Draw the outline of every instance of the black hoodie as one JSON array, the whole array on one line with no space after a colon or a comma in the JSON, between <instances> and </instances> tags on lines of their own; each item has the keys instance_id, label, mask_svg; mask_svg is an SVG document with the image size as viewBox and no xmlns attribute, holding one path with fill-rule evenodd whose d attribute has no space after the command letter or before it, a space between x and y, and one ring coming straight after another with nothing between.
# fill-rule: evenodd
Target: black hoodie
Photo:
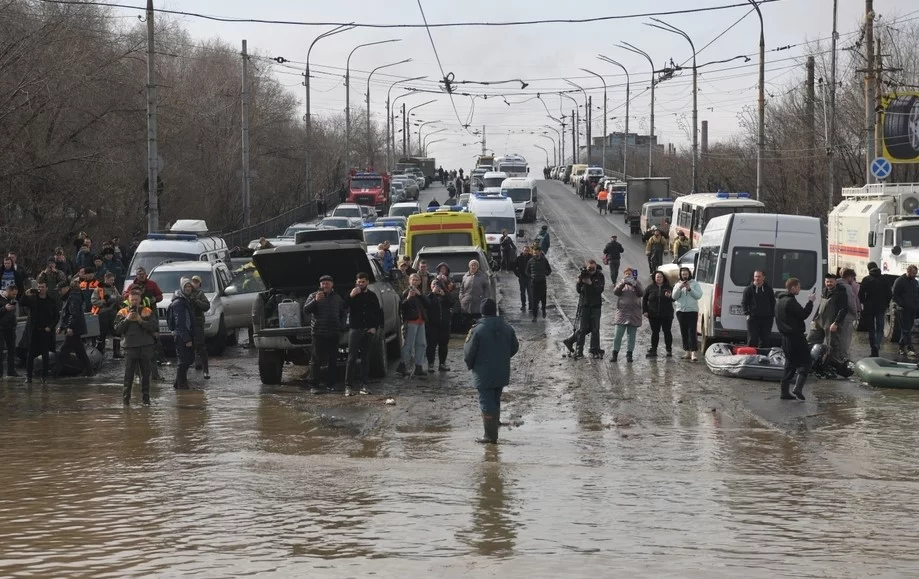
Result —
<instances>
[{"instance_id":1,"label":"black hoodie","mask_svg":"<svg viewBox=\"0 0 919 579\"><path fill-rule=\"evenodd\" d=\"M879 268L874 268L869 271L869 275L861 281L858 298L863 305L863 312L867 315L873 315L879 313L886 312L892 298L892 291L890 286L884 279Z\"/></svg>"},{"instance_id":2,"label":"black hoodie","mask_svg":"<svg viewBox=\"0 0 919 579\"><path fill-rule=\"evenodd\" d=\"M806 305L802 307L795 296L785 291L778 292L777 304L775 308L775 320L778 331L783 335L803 335L806 330L806 321L813 309L813 302L808 301Z\"/></svg>"}]
</instances>

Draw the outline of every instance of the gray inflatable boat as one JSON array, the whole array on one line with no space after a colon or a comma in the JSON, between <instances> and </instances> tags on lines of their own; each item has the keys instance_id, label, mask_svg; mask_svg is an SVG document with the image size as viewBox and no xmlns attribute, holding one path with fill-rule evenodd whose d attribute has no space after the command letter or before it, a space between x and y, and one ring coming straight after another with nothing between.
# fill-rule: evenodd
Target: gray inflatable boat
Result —
<instances>
[{"instance_id":1,"label":"gray inflatable boat","mask_svg":"<svg viewBox=\"0 0 919 579\"><path fill-rule=\"evenodd\" d=\"M758 380L781 381L784 369L785 357L781 348L755 348L724 343L715 343L709 347L705 354L705 362L712 373L721 376Z\"/></svg>"}]
</instances>

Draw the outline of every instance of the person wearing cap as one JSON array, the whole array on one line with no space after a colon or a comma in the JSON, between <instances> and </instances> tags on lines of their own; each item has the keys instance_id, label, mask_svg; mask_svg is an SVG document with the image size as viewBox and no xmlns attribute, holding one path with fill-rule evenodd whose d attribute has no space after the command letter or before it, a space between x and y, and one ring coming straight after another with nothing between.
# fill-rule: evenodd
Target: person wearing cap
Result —
<instances>
[{"instance_id":1,"label":"person wearing cap","mask_svg":"<svg viewBox=\"0 0 919 579\"><path fill-rule=\"evenodd\" d=\"M203 290L201 290L202 280L200 276L195 275L190 279L194 288L192 292L189 296L189 301L193 309L195 325L195 340L194 338L196 359L195 366L196 370L203 370L203 375L204 379L209 379L208 354L206 345L204 332L205 320L205 312L209 311L211 305Z\"/></svg>"},{"instance_id":2,"label":"person wearing cap","mask_svg":"<svg viewBox=\"0 0 919 579\"><path fill-rule=\"evenodd\" d=\"M97 259L96 263L97 279L103 280L106 272L112 272L115 277L115 281L113 285L116 287L122 287L125 278L124 267L121 262L116 257L116 248L107 246L102 250L101 262Z\"/></svg>"},{"instance_id":3,"label":"person wearing cap","mask_svg":"<svg viewBox=\"0 0 919 579\"><path fill-rule=\"evenodd\" d=\"M130 292L128 303L118 311L115 323L115 332L123 338L126 361L122 391L124 405L129 405L135 373L140 372L143 405L150 405L150 385L152 365L158 322L154 309L143 304L143 290L139 287L133 287Z\"/></svg>"},{"instance_id":4,"label":"person wearing cap","mask_svg":"<svg viewBox=\"0 0 919 579\"><path fill-rule=\"evenodd\" d=\"M914 358L916 354L912 344L912 331L919 309L919 285L916 280L919 269L916 265L908 265L905 273L896 279L892 288L892 300L897 305L896 314L900 329L899 354Z\"/></svg>"},{"instance_id":5,"label":"person wearing cap","mask_svg":"<svg viewBox=\"0 0 919 579\"><path fill-rule=\"evenodd\" d=\"M303 308L303 316L311 318L312 350L308 383L312 394L319 394L321 390L320 372L323 365L327 365L327 372L325 386L327 390L333 390L336 376L338 349L342 333L345 331L348 312L347 304L342 296L333 290L334 281L331 275L322 275L319 280L320 289L309 295Z\"/></svg>"},{"instance_id":6,"label":"person wearing cap","mask_svg":"<svg viewBox=\"0 0 919 579\"><path fill-rule=\"evenodd\" d=\"M497 316L497 305L494 299L486 298L481 304L482 317L469 331L466 337L464 348L464 360L467 367L472 373L474 387L477 389L484 430L484 436L477 439L479 443L497 444L500 421L500 403L503 390L510 382L510 360L519 350L519 343L514 329L504 320Z\"/></svg>"},{"instance_id":7,"label":"person wearing cap","mask_svg":"<svg viewBox=\"0 0 919 579\"><path fill-rule=\"evenodd\" d=\"M541 229L539 233L536 238L536 242L539 247L544 254L548 253L550 245L550 241L548 229L548 225L542 225Z\"/></svg>"},{"instance_id":8,"label":"person wearing cap","mask_svg":"<svg viewBox=\"0 0 919 579\"><path fill-rule=\"evenodd\" d=\"M618 271L621 263L621 257L624 252L624 248L618 241L617 235L612 235L609 241L604 248L603 253L603 258L604 262L610 269L610 279L613 280L617 279L618 275Z\"/></svg>"},{"instance_id":9,"label":"person wearing cap","mask_svg":"<svg viewBox=\"0 0 919 579\"><path fill-rule=\"evenodd\" d=\"M892 297L891 287L884 279L880 269L874 261L867 264L869 273L861 282L858 294L858 298L862 305L862 311L861 315L869 319L868 334L872 357L879 356L880 346L884 338L884 329L886 317Z\"/></svg>"},{"instance_id":10,"label":"person wearing cap","mask_svg":"<svg viewBox=\"0 0 919 579\"><path fill-rule=\"evenodd\" d=\"M682 230L679 230L672 244L671 250L674 258L678 259L691 249L691 243Z\"/></svg>"},{"instance_id":11,"label":"person wearing cap","mask_svg":"<svg viewBox=\"0 0 919 579\"><path fill-rule=\"evenodd\" d=\"M189 389L187 376L189 368L194 361L194 350L195 330L194 313L190 298L194 290L194 286L188 277L182 277L180 281L180 289L175 292L167 312L167 317L171 321L170 326L174 339L178 363L176 375L173 385L175 389Z\"/></svg>"},{"instance_id":12,"label":"person wearing cap","mask_svg":"<svg viewBox=\"0 0 919 579\"><path fill-rule=\"evenodd\" d=\"M82 297L78 280L70 282L63 282L58 285L58 290L61 296L63 303L60 316L60 322L58 333L64 334L64 341L56 357L56 361L52 372L52 376L60 376L65 363L71 354L75 354L82 366L84 376L93 376L92 367L82 341L82 336L87 333L87 329Z\"/></svg>"}]
</instances>

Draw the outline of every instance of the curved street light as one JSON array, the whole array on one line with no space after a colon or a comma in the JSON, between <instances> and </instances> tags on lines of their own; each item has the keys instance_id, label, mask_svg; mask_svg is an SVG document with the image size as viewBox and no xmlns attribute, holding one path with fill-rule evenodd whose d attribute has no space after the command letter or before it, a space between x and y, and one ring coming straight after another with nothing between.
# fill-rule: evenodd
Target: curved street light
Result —
<instances>
[{"instance_id":1,"label":"curved street light","mask_svg":"<svg viewBox=\"0 0 919 579\"><path fill-rule=\"evenodd\" d=\"M308 49L306 60L305 75L306 107L306 171L306 177L307 199L311 198L311 152L312 142L311 137L310 78L310 58L311 52L314 46L320 39L353 29L353 22L346 25L341 25L319 35L313 40Z\"/></svg>"},{"instance_id":2,"label":"curved street light","mask_svg":"<svg viewBox=\"0 0 919 579\"><path fill-rule=\"evenodd\" d=\"M365 47L401 41L401 39L390 39L360 44L354 47L350 52L347 58L346 63L345 88L346 88L346 107L345 111L346 117L346 170L350 170L351 166L350 155L351 157L350 134L350 129L351 125L350 116L350 60L354 53L359 49Z\"/></svg>"},{"instance_id":3,"label":"curved street light","mask_svg":"<svg viewBox=\"0 0 919 579\"><path fill-rule=\"evenodd\" d=\"M575 107L572 111L572 114L570 119L570 123L572 130L571 138L572 158L573 163L577 163L579 159L578 137L579 133L578 126L578 107L581 106L574 97L564 92L560 92L559 95L569 99L574 103Z\"/></svg>"},{"instance_id":4,"label":"curved street light","mask_svg":"<svg viewBox=\"0 0 919 579\"><path fill-rule=\"evenodd\" d=\"M603 55L598 55L598 58L603 61L614 65L620 67L626 75L626 88L625 129L625 133L623 141L623 161L622 178L626 180L627 176L628 142L629 136L629 118L630 96L630 76L627 68L617 61Z\"/></svg>"},{"instance_id":5,"label":"curved street light","mask_svg":"<svg viewBox=\"0 0 919 579\"><path fill-rule=\"evenodd\" d=\"M697 54L694 44L688 34L672 25L656 18L650 18L658 24L644 23L647 25L665 31L682 36L690 45L693 54L692 58L693 62L693 77L692 81L693 89L693 99L692 121L693 125L692 140L692 193L696 192L697 179L698 173L698 122L697 83L697 62L696 58Z\"/></svg>"},{"instance_id":6,"label":"curved street light","mask_svg":"<svg viewBox=\"0 0 919 579\"><path fill-rule=\"evenodd\" d=\"M606 83L602 76L586 68L581 68L581 70L595 76L600 80L603 87L603 94L604 98L603 105L603 129L602 156L602 166L605 174L606 166L606 143L608 138L607 125L607 90ZM627 99L626 103L628 108L628 88L627 91ZM628 129L626 129L626 137L627 139Z\"/></svg>"},{"instance_id":7,"label":"curved street light","mask_svg":"<svg viewBox=\"0 0 919 579\"><path fill-rule=\"evenodd\" d=\"M587 164L591 164L591 135L590 124L591 114L588 97L585 89L579 85L568 79L562 79L569 84L575 87L581 91L584 97L585 121L586 122L585 129L585 138L587 142ZM575 132L579 135L579 125L578 128ZM580 141L578 139L578 145L580 145Z\"/></svg>"},{"instance_id":8,"label":"curved street light","mask_svg":"<svg viewBox=\"0 0 919 579\"><path fill-rule=\"evenodd\" d=\"M541 146L534 144L533 146L541 150L545 153L546 159L546 165L548 168L549 164L549 158L548 151L544 148Z\"/></svg>"},{"instance_id":9,"label":"curved street light","mask_svg":"<svg viewBox=\"0 0 919 579\"><path fill-rule=\"evenodd\" d=\"M655 98L654 94L656 81L654 77L655 72L653 60L647 53L627 42L622 42L616 46L640 55L646 58L651 66L651 83L650 96L651 100L650 111L650 129L648 155L648 177L652 177L652 156L654 145L654 119L655 121L654 110Z\"/></svg>"},{"instance_id":10,"label":"curved street light","mask_svg":"<svg viewBox=\"0 0 919 579\"><path fill-rule=\"evenodd\" d=\"M553 160L557 162L557 153L555 139L549 135L544 133L535 133L531 132L530 134L541 138L545 138L549 140L552 144L553 150Z\"/></svg>"},{"instance_id":11,"label":"curved street light","mask_svg":"<svg viewBox=\"0 0 919 579\"><path fill-rule=\"evenodd\" d=\"M377 70L411 62L411 57L400 61L381 65L371 70L367 78L366 109L367 123L366 121L367 129L368 159L370 166L373 166L373 150L371 134L370 100L370 82L373 75Z\"/></svg>"},{"instance_id":12,"label":"curved street light","mask_svg":"<svg viewBox=\"0 0 919 579\"><path fill-rule=\"evenodd\" d=\"M409 124L408 120L412 113L412 111L423 106L436 102L436 98L410 108L406 111L404 102L403 105L403 111L402 120L403 126L402 130L403 138L403 156L407 156L407 151L410 146L409 133ZM400 98L411 95L416 93L410 92L399 96L393 101L394 103Z\"/></svg>"},{"instance_id":13,"label":"curved street light","mask_svg":"<svg viewBox=\"0 0 919 579\"><path fill-rule=\"evenodd\" d=\"M555 128L549 125L544 125L541 127L545 128L550 129L555 132L558 138L559 147L559 151L558 164L564 164L565 159L564 150L564 141L562 133L564 130L564 123L560 123L562 124L562 132Z\"/></svg>"},{"instance_id":14,"label":"curved street light","mask_svg":"<svg viewBox=\"0 0 919 579\"><path fill-rule=\"evenodd\" d=\"M425 148L422 153L426 158L427 155L427 151L426 147L440 142L446 141L448 139L435 139L435 140L425 144Z\"/></svg>"},{"instance_id":15,"label":"curved street light","mask_svg":"<svg viewBox=\"0 0 919 579\"><path fill-rule=\"evenodd\" d=\"M449 130L446 128L442 128L437 130L433 131L426 135L425 134L423 141L419 144L421 145L420 150L423 156L426 156L426 151L428 143L427 140L430 137L434 135ZM420 129L419 131L419 138L420 136ZM436 142L435 140L431 142Z\"/></svg>"},{"instance_id":16,"label":"curved street light","mask_svg":"<svg viewBox=\"0 0 919 579\"><path fill-rule=\"evenodd\" d=\"M392 148L392 132L394 129L391 106L391 91L396 85L404 83L424 79L428 76L420 76L411 78L398 80L391 84L387 92L386 107L386 129L387 157L386 159L387 169L391 169L393 164ZM413 94L411 91L405 94Z\"/></svg>"}]
</instances>

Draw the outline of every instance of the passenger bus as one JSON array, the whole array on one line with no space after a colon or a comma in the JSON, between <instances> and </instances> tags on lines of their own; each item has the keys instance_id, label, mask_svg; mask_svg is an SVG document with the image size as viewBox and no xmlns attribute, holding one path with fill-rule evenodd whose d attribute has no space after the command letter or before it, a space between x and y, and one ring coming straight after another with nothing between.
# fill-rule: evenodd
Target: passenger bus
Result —
<instances>
[{"instance_id":1,"label":"passenger bus","mask_svg":"<svg viewBox=\"0 0 919 579\"><path fill-rule=\"evenodd\" d=\"M735 193L719 192L717 193L700 193L684 195L675 199L673 206L673 222L671 226L671 235L677 235L679 231L683 232L690 241L692 249L698 247L706 225L714 217L736 213L765 213L765 206L762 202L751 199L749 193Z\"/></svg>"},{"instance_id":2,"label":"passenger bus","mask_svg":"<svg viewBox=\"0 0 919 579\"><path fill-rule=\"evenodd\" d=\"M508 177L526 177L528 173L528 165L526 160L522 155L510 154L495 158L495 162L494 171L506 173Z\"/></svg>"}]
</instances>

